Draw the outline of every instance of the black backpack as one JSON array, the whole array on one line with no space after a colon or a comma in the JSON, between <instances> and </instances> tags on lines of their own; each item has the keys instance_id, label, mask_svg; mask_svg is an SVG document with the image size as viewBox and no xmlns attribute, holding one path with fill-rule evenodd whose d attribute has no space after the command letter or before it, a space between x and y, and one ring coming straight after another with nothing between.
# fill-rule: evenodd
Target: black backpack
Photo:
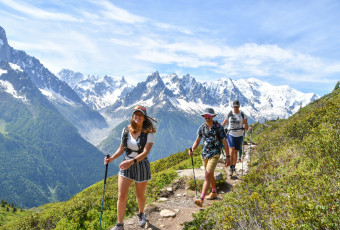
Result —
<instances>
[{"instance_id":1,"label":"black backpack","mask_svg":"<svg viewBox=\"0 0 340 230\"><path fill-rule=\"evenodd\" d=\"M123 136L122 138L123 146L128 156L132 152L137 152L138 154L142 153L147 141L147 134L145 132L141 132L140 136L137 139L138 151L134 151L128 148L127 145L128 135L129 131L128 127L125 127L124 130ZM139 141L138 143L138 139L140 139Z\"/></svg>"}]
</instances>

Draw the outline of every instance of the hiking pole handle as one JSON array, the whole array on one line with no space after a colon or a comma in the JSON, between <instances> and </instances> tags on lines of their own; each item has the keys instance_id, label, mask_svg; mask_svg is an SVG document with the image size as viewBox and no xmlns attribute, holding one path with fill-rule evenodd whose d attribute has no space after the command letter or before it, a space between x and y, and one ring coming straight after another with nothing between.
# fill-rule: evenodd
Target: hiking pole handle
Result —
<instances>
[{"instance_id":1,"label":"hiking pole handle","mask_svg":"<svg viewBox=\"0 0 340 230\"><path fill-rule=\"evenodd\" d=\"M104 184L106 184L107 173L108 169L108 163L105 165L106 167L105 171ZM106 159L110 157L110 156L108 153L106 156Z\"/></svg>"},{"instance_id":2,"label":"hiking pole handle","mask_svg":"<svg viewBox=\"0 0 340 230\"><path fill-rule=\"evenodd\" d=\"M193 155L193 151L191 146L190 148L189 148ZM193 158L192 155L191 158Z\"/></svg>"}]
</instances>

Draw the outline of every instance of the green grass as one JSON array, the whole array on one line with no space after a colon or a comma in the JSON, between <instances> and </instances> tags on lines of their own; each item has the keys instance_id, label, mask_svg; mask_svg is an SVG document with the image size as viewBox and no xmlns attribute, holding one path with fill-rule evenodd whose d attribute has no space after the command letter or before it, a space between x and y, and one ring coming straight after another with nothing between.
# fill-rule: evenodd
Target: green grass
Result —
<instances>
[{"instance_id":1,"label":"green grass","mask_svg":"<svg viewBox=\"0 0 340 230\"><path fill-rule=\"evenodd\" d=\"M27 210L16 207L16 211L14 213L13 210L14 208L10 205L9 204L5 204L4 207L0 206L0 229L3 229L2 225L6 225L6 224L15 220L23 218L31 214L32 212Z\"/></svg>"},{"instance_id":2,"label":"green grass","mask_svg":"<svg viewBox=\"0 0 340 230\"><path fill-rule=\"evenodd\" d=\"M222 201L195 215L193 221L186 223L185 229L339 229L340 223L340 127L340 90L331 93L303 108L297 113L287 120L271 121L265 125L259 125L255 131L255 140L258 145L253 154L250 172L239 186L234 187L233 192L225 195Z\"/></svg>"},{"instance_id":3,"label":"green grass","mask_svg":"<svg viewBox=\"0 0 340 230\"><path fill-rule=\"evenodd\" d=\"M98 229L99 223L103 185L103 180L83 190L69 200L64 202L50 203L31 210L31 214L23 218L14 218L10 221L6 221L5 227L9 229ZM168 157L151 163L152 179L149 183L146 190L147 204L155 201L162 188L171 183L178 176L175 170L179 169L192 168L191 159L188 157L187 150L172 155ZM102 221L102 229L110 229L115 223L117 218L116 214L117 196L117 176L108 177L105 192L104 211ZM127 202L126 217L134 215L138 207L136 200L134 184L130 189ZM200 154L200 148L194 152L194 163L196 168L201 165Z\"/></svg>"}]
</instances>

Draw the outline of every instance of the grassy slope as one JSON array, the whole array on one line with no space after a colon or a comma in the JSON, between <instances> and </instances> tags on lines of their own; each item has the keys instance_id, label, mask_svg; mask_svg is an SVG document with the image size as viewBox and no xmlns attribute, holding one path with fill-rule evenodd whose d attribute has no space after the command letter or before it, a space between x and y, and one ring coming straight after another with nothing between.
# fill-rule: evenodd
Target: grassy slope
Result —
<instances>
[{"instance_id":1,"label":"grassy slope","mask_svg":"<svg viewBox=\"0 0 340 230\"><path fill-rule=\"evenodd\" d=\"M252 166L251 171L244 179L244 183L234 189L234 192L226 195L223 200L202 212L198 213L193 221L186 224L186 229L337 229L340 225L340 144L340 108L340 89L331 94L327 95L304 108L287 120L277 122L273 121L269 126L258 126L253 136L258 144L257 148L252 157ZM257 129L263 129L260 136L260 131L256 134Z\"/></svg>"},{"instance_id":2,"label":"grassy slope","mask_svg":"<svg viewBox=\"0 0 340 230\"><path fill-rule=\"evenodd\" d=\"M3 226L3 229L55 229L98 229L103 188L103 180L89 187L65 202L51 203L44 205L32 210L32 214L24 218L20 217ZM171 182L177 176L176 169L192 168L191 160L188 156L186 151L179 152L168 157L151 163L152 178L147 188L147 202L154 201L162 188ZM111 176L107 181L105 192L104 210L102 224L102 229L109 229L116 221L117 185L117 176ZM137 205L133 186L130 190L127 205L126 216L134 215L137 210ZM199 149L195 151L194 162L196 168L201 164L199 153ZM105 170L103 166L103 175Z\"/></svg>"},{"instance_id":3,"label":"grassy slope","mask_svg":"<svg viewBox=\"0 0 340 230\"><path fill-rule=\"evenodd\" d=\"M15 208L17 209L14 213L13 210L14 209L11 205L7 204L3 206L5 207L0 206L0 222L1 223L5 224L10 222L27 216L31 214L31 212L17 207ZM0 228L1 228L1 224L0 224Z\"/></svg>"}]
</instances>

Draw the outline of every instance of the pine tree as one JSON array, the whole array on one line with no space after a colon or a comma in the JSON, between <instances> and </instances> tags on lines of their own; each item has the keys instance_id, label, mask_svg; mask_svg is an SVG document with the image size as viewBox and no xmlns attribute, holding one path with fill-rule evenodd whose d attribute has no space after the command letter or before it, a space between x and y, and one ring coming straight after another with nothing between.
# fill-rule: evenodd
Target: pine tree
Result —
<instances>
[{"instance_id":1,"label":"pine tree","mask_svg":"<svg viewBox=\"0 0 340 230\"><path fill-rule=\"evenodd\" d=\"M18 210L17 209L14 205L12 212L14 213Z\"/></svg>"},{"instance_id":2,"label":"pine tree","mask_svg":"<svg viewBox=\"0 0 340 230\"><path fill-rule=\"evenodd\" d=\"M5 207L5 202L6 204L5 200L2 199L1 202L1 207Z\"/></svg>"},{"instance_id":3,"label":"pine tree","mask_svg":"<svg viewBox=\"0 0 340 230\"><path fill-rule=\"evenodd\" d=\"M7 205L6 211L9 212L9 207Z\"/></svg>"}]
</instances>

